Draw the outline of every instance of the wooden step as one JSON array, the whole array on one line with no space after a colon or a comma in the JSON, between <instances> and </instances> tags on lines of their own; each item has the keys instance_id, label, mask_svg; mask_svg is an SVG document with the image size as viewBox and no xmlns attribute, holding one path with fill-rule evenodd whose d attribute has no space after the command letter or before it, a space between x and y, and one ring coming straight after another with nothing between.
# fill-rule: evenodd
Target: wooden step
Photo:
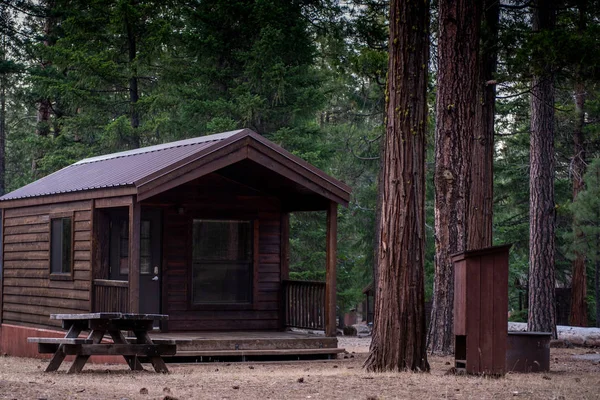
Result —
<instances>
[{"instance_id":1,"label":"wooden step","mask_svg":"<svg viewBox=\"0 0 600 400\"><path fill-rule=\"evenodd\" d=\"M135 355L144 357L145 356L149 357L165 355L172 355L176 354L176 345L160 344L95 344L93 345L65 345L65 354L70 355L83 355L87 356L96 355Z\"/></svg>"},{"instance_id":2,"label":"wooden step","mask_svg":"<svg viewBox=\"0 0 600 400\"><path fill-rule=\"evenodd\" d=\"M191 350L177 351L174 357L198 357L203 356L207 357L216 356L230 356L234 357L247 356L284 356L334 354L343 353L346 349L336 348L322 348L316 349L276 349L254 350L211 350L197 351Z\"/></svg>"},{"instance_id":3,"label":"wooden step","mask_svg":"<svg viewBox=\"0 0 600 400\"><path fill-rule=\"evenodd\" d=\"M92 339L78 338L59 338L37 337L30 337L26 340L31 343L54 344L69 344L73 345L84 344L91 344L93 343Z\"/></svg>"},{"instance_id":4,"label":"wooden step","mask_svg":"<svg viewBox=\"0 0 600 400\"><path fill-rule=\"evenodd\" d=\"M153 338L151 339L154 345L155 344L159 344L172 345L181 344L181 342L189 343L191 340L184 341L172 339L167 339ZM137 338L133 337L127 337L126 339L128 343L133 344L137 344L138 342Z\"/></svg>"},{"instance_id":5,"label":"wooden step","mask_svg":"<svg viewBox=\"0 0 600 400\"><path fill-rule=\"evenodd\" d=\"M242 338L230 339L194 339L190 341L182 341L176 340L179 349L183 351L203 351L226 350L236 351L265 350L288 350L303 349L307 350L314 349L333 349L337 348L337 338L301 338L279 339L240 339Z\"/></svg>"}]
</instances>

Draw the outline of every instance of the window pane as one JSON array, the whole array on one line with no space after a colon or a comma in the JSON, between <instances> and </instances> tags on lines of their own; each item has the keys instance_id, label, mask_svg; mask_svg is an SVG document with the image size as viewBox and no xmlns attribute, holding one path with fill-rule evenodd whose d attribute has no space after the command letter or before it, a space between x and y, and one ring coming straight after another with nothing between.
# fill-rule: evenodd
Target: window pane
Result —
<instances>
[{"instance_id":1,"label":"window pane","mask_svg":"<svg viewBox=\"0 0 600 400\"><path fill-rule=\"evenodd\" d=\"M140 256L143 257L150 257L151 251L151 242L149 238L142 238L140 241Z\"/></svg>"},{"instance_id":2,"label":"window pane","mask_svg":"<svg viewBox=\"0 0 600 400\"><path fill-rule=\"evenodd\" d=\"M150 236L151 232L151 222L148 220L141 220L140 245L140 274L146 275L151 273L151 240Z\"/></svg>"},{"instance_id":3,"label":"window pane","mask_svg":"<svg viewBox=\"0 0 600 400\"><path fill-rule=\"evenodd\" d=\"M193 268L193 281L192 285L193 293L193 301L195 304L216 303L220 304L235 303L247 303L251 301L251 266L248 264L207 264L194 263Z\"/></svg>"},{"instance_id":4,"label":"window pane","mask_svg":"<svg viewBox=\"0 0 600 400\"><path fill-rule=\"evenodd\" d=\"M122 219L119 226L119 273L122 275L128 275L129 271L128 257L129 237L129 231L128 220Z\"/></svg>"},{"instance_id":5,"label":"window pane","mask_svg":"<svg viewBox=\"0 0 600 400\"><path fill-rule=\"evenodd\" d=\"M248 221L226 221L194 220L193 233L193 257L195 261L206 260L216 260L245 261L247 262L251 260L251 223Z\"/></svg>"},{"instance_id":6,"label":"window pane","mask_svg":"<svg viewBox=\"0 0 600 400\"><path fill-rule=\"evenodd\" d=\"M71 273L72 241L72 222L71 218L63 218L62 221L62 272L67 273Z\"/></svg>"},{"instance_id":7,"label":"window pane","mask_svg":"<svg viewBox=\"0 0 600 400\"><path fill-rule=\"evenodd\" d=\"M62 219L52 219L51 222L51 273L60 273L62 268Z\"/></svg>"},{"instance_id":8,"label":"window pane","mask_svg":"<svg viewBox=\"0 0 600 400\"><path fill-rule=\"evenodd\" d=\"M72 222L71 218L57 218L51 220L51 257L50 261L51 267L51 273L71 273L72 255Z\"/></svg>"},{"instance_id":9,"label":"window pane","mask_svg":"<svg viewBox=\"0 0 600 400\"><path fill-rule=\"evenodd\" d=\"M147 275L151 273L151 261L150 257L140 257L140 274L145 275Z\"/></svg>"},{"instance_id":10,"label":"window pane","mask_svg":"<svg viewBox=\"0 0 600 400\"><path fill-rule=\"evenodd\" d=\"M193 220L193 255L192 300L194 304L217 303L248 303L252 301L252 282L253 278L252 257L252 225L249 221L213 220Z\"/></svg>"},{"instance_id":11,"label":"window pane","mask_svg":"<svg viewBox=\"0 0 600 400\"><path fill-rule=\"evenodd\" d=\"M140 242L140 274L150 274L150 270L151 258L150 256L151 252L150 245L151 247L151 242L149 238L142 238Z\"/></svg>"},{"instance_id":12,"label":"window pane","mask_svg":"<svg viewBox=\"0 0 600 400\"><path fill-rule=\"evenodd\" d=\"M151 224L149 220L142 220L141 223L141 232L140 234L141 238L150 238L150 228Z\"/></svg>"}]
</instances>

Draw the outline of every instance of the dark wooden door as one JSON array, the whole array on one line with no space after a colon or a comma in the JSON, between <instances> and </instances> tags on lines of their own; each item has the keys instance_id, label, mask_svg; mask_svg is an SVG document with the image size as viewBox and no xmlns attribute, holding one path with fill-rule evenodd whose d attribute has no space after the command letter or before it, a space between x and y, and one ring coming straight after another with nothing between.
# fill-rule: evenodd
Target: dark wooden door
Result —
<instances>
[{"instance_id":1,"label":"dark wooden door","mask_svg":"<svg viewBox=\"0 0 600 400\"><path fill-rule=\"evenodd\" d=\"M160 313L161 285L161 268L162 230L161 211L154 209L143 209L141 217L140 242L140 279L139 281L140 298L139 312L146 313L156 314Z\"/></svg>"}]
</instances>

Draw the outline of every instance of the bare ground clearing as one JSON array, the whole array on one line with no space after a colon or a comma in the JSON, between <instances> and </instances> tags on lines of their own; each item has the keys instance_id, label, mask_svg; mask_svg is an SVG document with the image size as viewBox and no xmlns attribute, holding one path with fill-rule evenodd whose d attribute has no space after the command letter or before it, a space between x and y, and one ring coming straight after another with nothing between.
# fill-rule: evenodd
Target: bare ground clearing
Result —
<instances>
[{"instance_id":1,"label":"bare ground clearing","mask_svg":"<svg viewBox=\"0 0 600 400\"><path fill-rule=\"evenodd\" d=\"M394 373L374 374L365 372L361 367L368 350L369 338L340 338L340 346L356 352L338 360L265 363L254 362L238 363L169 364L171 375L162 375L151 372L129 372L124 365L108 365L88 364L81 375L67 375L68 362L56 373L43 373L48 361L0 356L0 399L272 399L513 399L600 399L600 364L597 357L592 356L575 359L573 355L598 354L598 350L582 349L551 349L551 372L534 374L509 374L502 378L444 375L451 366L452 357L430 357L432 371L428 374L406 373Z\"/></svg>"}]
</instances>

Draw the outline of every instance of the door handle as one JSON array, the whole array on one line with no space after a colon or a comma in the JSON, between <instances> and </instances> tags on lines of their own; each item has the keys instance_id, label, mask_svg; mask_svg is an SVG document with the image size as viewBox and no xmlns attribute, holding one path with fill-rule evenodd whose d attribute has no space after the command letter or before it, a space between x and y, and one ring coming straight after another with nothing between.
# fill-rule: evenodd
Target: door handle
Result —
<instances>
[{"instance_id":1,"label":"door handle","mask_svg":"<svg viewBox=\"0 0 600 400\"><path fill-rule=\"evenodd\" d=\"M152 281L158 281L159 280L158 276L154 276L152 279Z\"/></svg>"}]
</instances>

